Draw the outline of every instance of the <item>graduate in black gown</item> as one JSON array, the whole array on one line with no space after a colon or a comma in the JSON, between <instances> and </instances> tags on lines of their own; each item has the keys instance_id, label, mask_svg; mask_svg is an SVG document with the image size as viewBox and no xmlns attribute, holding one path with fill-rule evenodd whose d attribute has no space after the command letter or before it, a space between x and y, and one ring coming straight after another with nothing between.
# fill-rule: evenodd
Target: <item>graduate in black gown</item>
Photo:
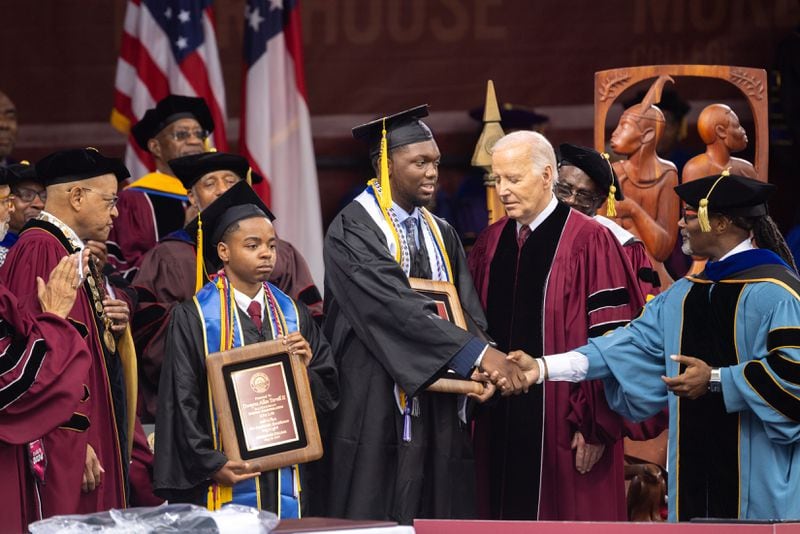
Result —
<instances>
[{"instance_id":1,"label":"graduate in black gown","mask_svg":"<svg viewBox=\"0 0 800 534\"><path fill-rule=\"evenodd\" d=\"M423 208L433 197L438 176L439 150L428 127L418 119L427 115L427 106L423 106L353 129L354 136L368 141L374 168L385 164L380 182L374 179L332 222L325 240L325 331L335 354L342 388L340 404L334 415L326 445L329 487L327 514L336 517L386 519L409 523L415 518L467 518L475 516L475 469L462 396L424 391L449 368L468 378L474 365L480 362L483 368L500 368L508 374L504 355L474 335L438 317L433 301L410 289L409 276L452 282L458 290L462 307L480 328L487 326L458 237L452 226ZM386 153L381 150L381 129L386 124Z\"/></svg>"},{"instance_id":2,"label":"graduate in black gown","mask_svg":"<svg viewBox=\"0 0 800 534\"><path fill-rule=\"evenodd\" d=\"M223 269L191 299L173 309L167 340L167 348L160 379L155 444L155 488L157 493L173 502L190 502L214 509L228 502L246 504L277 513L282 517L298 517L300 506L307 507L304 496L312 483L298 484L297 469L287 468L253 477L246 463L229 460L220 449L217 426L212 420L205 361L207 354L220 350L220 339L214 340L213 320L208 309L219 310L221 299L225 299L232 347L280 338L286 339L287 351L296 351L306 362L317 415L321 420L336 407L338 396L337 374L329 346L305 305L294 301L267 281L276 261L275 236L269 211L249 187L230 189L202 212L206 264L223 264ZM196 221L188 227L196 230Z\"/></svg>"}]
</instances>

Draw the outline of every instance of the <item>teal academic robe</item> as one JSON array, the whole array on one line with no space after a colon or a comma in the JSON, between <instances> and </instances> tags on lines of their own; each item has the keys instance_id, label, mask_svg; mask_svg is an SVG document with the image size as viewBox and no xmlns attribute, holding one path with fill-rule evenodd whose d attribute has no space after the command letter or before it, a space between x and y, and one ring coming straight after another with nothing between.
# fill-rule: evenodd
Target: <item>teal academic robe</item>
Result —
<instances>
[{"instance_id":1,"label":"teal academic robe","mask_svg":"<svg viewBox=\"0 0 800 534\"><path fill-rule=\"evenodd\" d=\"M608 405L630 419L643 420L669 405L669 520L684 521L696 517L755 519L800 518L800 501L795 494L800 485L800 342L800 280L777 256L766 250L752 250L737 254L720 262L710 262L704 273L676 281L668 290L647 304L640 318L606 336L589 340L589 344L576 350L589 357L588 379L604 378ZM722 393L706 393L694 401L670 394L660 376L677 376L684 368L670 358L673 353L696 357L721 370Z\"/></svg>"}]
</instances>

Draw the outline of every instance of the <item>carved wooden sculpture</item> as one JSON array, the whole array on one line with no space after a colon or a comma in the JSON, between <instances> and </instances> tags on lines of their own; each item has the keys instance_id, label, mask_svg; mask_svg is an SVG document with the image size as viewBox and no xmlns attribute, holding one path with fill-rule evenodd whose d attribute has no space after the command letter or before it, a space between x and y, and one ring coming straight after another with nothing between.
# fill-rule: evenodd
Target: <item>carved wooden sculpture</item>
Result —
<instances>
[{"instance_id":1,"label":"carved wooden sculpture","mask_svg":"<svg viewBox=\"0 0 800 534\"><path fill-rule=\"evenodd\" d=\"M626 199L616 203L617 222L642 240L661 279L662 287L666 287L671 281L662 263L670 254L677 238L677 222L679 214L679 201L673 189L678 183L677 169L674 164L659 157L655 150L665 125L665 117L657 106L664 83L673 79L663 74L654 83L641 103L630 107L625 111L611 137L611 148L617 154L627 156L626 160L614 162L614 168Z\"/></svg>"},{"instance_id":2,"label":"carved wooden sculpture","mask_svg":"<svg viewBox=\"0 0 800 534\"><path fill-rule=\"evenodd\" d=\"M692 181L710 175L719 175L724 169L730 169L731 173L756 179L760 179L755 168L750 162L740 158L732 157L731 154L742 151L747 147L748 139L745 130L741 126L738 116L728 105L716 103L710 105L703 109L698 118L698 133L707 147L705 153L696 156L687 162L682 174L682 182Z\"/></svg>"}]
</instances>

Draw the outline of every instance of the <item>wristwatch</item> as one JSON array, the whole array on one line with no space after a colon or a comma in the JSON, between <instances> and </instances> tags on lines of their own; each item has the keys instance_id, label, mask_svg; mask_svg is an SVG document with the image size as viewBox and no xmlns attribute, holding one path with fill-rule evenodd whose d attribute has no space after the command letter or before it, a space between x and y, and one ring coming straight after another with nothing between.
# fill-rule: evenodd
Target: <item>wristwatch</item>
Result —
<instances>
[{"instance_id":1,"label":"wristwatch","mask_svg":"<svg viewBox=\"0 0 800 534\"><path fill-rule=\"evenodd\" d=\"M720 368L711 368L711 372L708 387L709 392L716 393L720 393L722 390L721 379Z\"/></svg>"}]
</instances>

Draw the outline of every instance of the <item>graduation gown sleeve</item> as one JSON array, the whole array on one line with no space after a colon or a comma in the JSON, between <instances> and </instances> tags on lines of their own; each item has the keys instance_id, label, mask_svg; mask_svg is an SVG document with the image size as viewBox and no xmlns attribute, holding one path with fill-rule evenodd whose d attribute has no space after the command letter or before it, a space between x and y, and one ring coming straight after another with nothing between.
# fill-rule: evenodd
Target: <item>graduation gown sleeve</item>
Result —
<instances>
[{"instance_id":1,"label":"graduation gown sleeve","mask_svg":"<svg viewBox=\"0 0 800 534\"><path fill-rule=\"evenodd\" d=\"M737 347L755 346L753 354L740 354L741 364L721 368L722 392L727 412L752 412L762 423L769 439L780 444L790 444L800 442L800 301L792 294L773 284L758 284L746 297L744 304L739 308L740 320L756 324L761 323L761 331L766 333L766 343L742 345L748 340L737 339Z\"/></svg>"},{"instance_id":2,"label":"graduation gown sleeve","mask_svg":"<svg viewBox=\"0 0 800 534\"><path fill-rule=\"evenodd\" d=\"M665 374L664 331L662 324L663 307L670 295L656 297L648 303L639 317L623 328L619 328L605 336L590 339L587 345L577 350L586 355L589 361L587 379L603 379L606 399L611 408L631 421L641 421L657 413L667 404L668 389L660 377ZM673 287L673 293L686 282L678 281Z\"/></svg>"},{"instance_id":3,"label":"graduation gown sleeve","mask_svg":"<svg viewBox=\"0 0 800 534\"><path fill-rule=\"evenodd\" d=\"M200 318L193 301L187 301L173 309L167 336L167 346L161 374L156 422L154 478L154 487L156 494L172 501L202 502L207 480L226 463L227 459L222 452L215 450L210 423L208 390L204 358L203 335Z\"/></svg>"},{"instance_id":4,"label":"graduation gown sleeve","mask_svg":"<svg viewBox=\"0 0 800 534\"><path fill-rule=\"evenodd\" d=\"M372 353L396 384L413 397L433 382L459 350L475 337L438 316L432 302L412 290L403 271L390 254L380 231L358 203L351 203L329 227L325 245L326 291L331 291L335 298L336 311L342 314L363 344L371 348ZM339 322L334 330L345 326Z\"/></svg>"},{"instance_id":5,"label":"graduation gown sleeve","mask_svg":"<svg viewBox=\"0 0 800 534\"><path fill-rule=\"evenodd\" d=\"M23 444L38 438L68 420L82 398L84 391L80 385L84 382L91 363L91 357L85 344L75 329L66 321L50 313L29 314L5 288L0 285L0 441L10 444Z\"/></svg>"}]
</instances>

